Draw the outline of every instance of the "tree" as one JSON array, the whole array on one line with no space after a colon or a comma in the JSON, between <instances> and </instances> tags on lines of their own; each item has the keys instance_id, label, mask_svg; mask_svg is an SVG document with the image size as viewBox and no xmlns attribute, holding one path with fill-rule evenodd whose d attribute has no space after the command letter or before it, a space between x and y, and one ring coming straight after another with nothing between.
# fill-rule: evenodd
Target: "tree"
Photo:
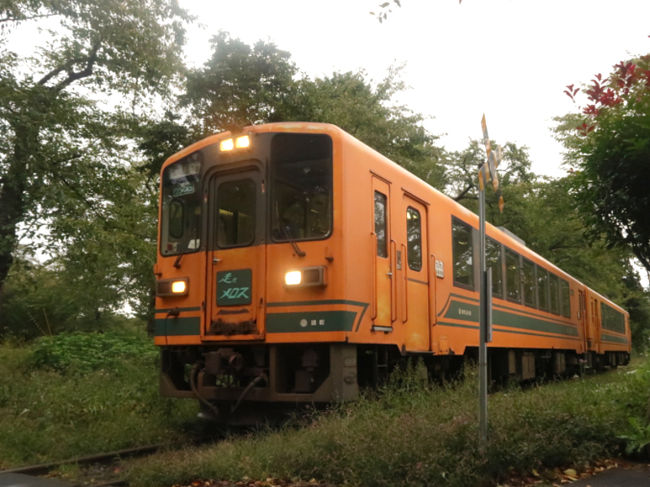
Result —
<instances>
[{"instance_id":1,"label":"tree","mask_svg":"<svg viewBox=\"0 0 650 487\"><path fill-rule=\"evenodd\" d=\"M102 209L104 185L113 181L113 172L130 164L125 142L128 113L109 113L111 96L118 102L131 95L134 106L148 94L164 92L180 67L179 53L183 40L183 22L186 17L173 0L108 0L101 2L90 0L11 0L0 7L0 117L0 247L0 300L3 285L12 263L15 250L25 228L50 223L72 199L89 208ZM11 33L29 22L39 22L46 18L57 25L48 33L46 44L32 57L18 62L18 56L5 48Z\"/></svg>"},{"instance_id":2,"label":"tree","mask_svg":"<svg viewBox=\"0 0 650 487\"><path fill-rule=\"evenodd\" d=\"M184 123L181 118L169 125L173 116L162 121L158 131L150 133L149 148L153 140L171 140L183 125L192 127L188 135L196 139L219 131L237 129L250 124L283 121L309 121L333 123L439 188L445 187L445 176L442 161L443 151L435 145L436 138L422 126L423 116L391 102L394 96L405 88L399 77L399 69L391 69L385 79L375 84L367 80L363 72L336 73L331 76L313 80L299 73L289 54L272 44L259 41L252 47L222 32L212 39L213 54L204 66L188 73L186 90L176 111L190 113Z\"/></svg>"},{"instance_id":3,"label":"tree","mask_svg":"<svg viewBox=\"0 0 650 487\"><path fill-rule=\"evenodd\" d=\"M448 153L445 159L446 172L448 180L445 192L456 201L476 212L478 204L478 168L485 160L485 149L483 143L476 140L471 140L468 146L464 151ZM506 142L502 149L502 160L498 167L500 186L507 194L515 183L533 182L537 177L531 172L531 162L526 147L519 147L514 143ZM490 221L501 218L495 200L488 195L486 200L488 212L487 216ZM491 146L496 148L496 144L492 141Z\"/></svg>"},{"instance_id":4,"label":"tree","mask_svg":"<svg viewBox=\"0 0 650 487\"><path fill-rule=\"evenodd\" d=\"M599 238L602 234L610 245L623 245L629 247L645 268L650 271L650 216L647 210L650 206L650 196L647 190L647 182L650 178L650 89L650 54L641 58L617 64L608 76L596 75L589 85L581 89L569 84L564 92L574 100L581 91L587 98L587 102L578 113L568 115L560 119L557 131L568 150L566 162L575 173L571 190L593 238Z\"/></svg>"}]
</instances>

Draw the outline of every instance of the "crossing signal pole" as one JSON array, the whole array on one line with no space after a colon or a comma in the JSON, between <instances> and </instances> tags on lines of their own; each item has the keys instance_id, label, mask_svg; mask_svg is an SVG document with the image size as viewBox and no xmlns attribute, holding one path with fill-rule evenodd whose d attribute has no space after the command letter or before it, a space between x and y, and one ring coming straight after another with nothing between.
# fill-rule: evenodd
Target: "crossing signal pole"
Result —
<instances>
[{"instance_id":1,"label":"crossing signal pole","mask_svg":"<svg viewBox=\"0 0 650 487\"><path fill-rule=\"evenodd\" d=\"M485 206L485 188L488 182L492 181L492 185L499 198L499 210L503 211L504 202L499 187L497 168L501 158L501 151L498 146L496 152L492 150L488 134L485 116L484 114L481 121L483 136L483 141L486 151L486 161L480 164L478 175L479 183L479 256L480 278L480 308L479 317L480 323L479 336L479 444L482 452L487 445L488 417L487 393L488 385L488 366L487 345L492 339L492 280L491 268L487 269L486 261Z\"/></svg>"}]
</instances>

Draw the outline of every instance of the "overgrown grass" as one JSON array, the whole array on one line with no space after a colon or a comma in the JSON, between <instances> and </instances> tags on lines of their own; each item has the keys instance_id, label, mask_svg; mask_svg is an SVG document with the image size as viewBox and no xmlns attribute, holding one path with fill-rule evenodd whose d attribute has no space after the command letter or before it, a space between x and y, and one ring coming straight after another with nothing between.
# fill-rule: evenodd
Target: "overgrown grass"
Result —
<instances>
[{"instance_id":1,"label":"overgrown grass","mask_svg":"<svg viewBox=\"0 0 650 487\"><path fill-rule=\"evenodd\" d=\"M178 437L182 443L182 425L196 414L196 405L190 402L165 400L159 397L158 386L157 351L143 332L121 331L122 332L64 334L51 337L44 337L28 345L0 343L0 468L57 460L99 452L167 441Z\"/></svg>"},{"instance_id":2,"label":"overgrown grass","mask_svg":"<svg viewBox=\"0 0 650 487\"><path fill-rule=\"evenodd\" d=\"M240 438L232 438L210 448L192 448L153 457L134 463L129 473L131 486L164 486L204 478L236 481L246 477L254 479L278 478L308 480L312 478L334 484L355 486L424 485L472 486L493 485L514 472L550 467L580 464L622 451L622 440L618 438L629 426L628 417L637 417L647 419L650 390L650 367L647 363L633 372L625 369L600 376L545 385L525 390L515 389L491 395L489 402L490 429L487 453L480 454L478 448L476 377L472 376L455 387L446 389L421 387L417 380L408 377L400 379L400 386L391 385L377 398L368 398L340 406L324 414L318 415L309 424Z\"/></svg>"}]
</instances>

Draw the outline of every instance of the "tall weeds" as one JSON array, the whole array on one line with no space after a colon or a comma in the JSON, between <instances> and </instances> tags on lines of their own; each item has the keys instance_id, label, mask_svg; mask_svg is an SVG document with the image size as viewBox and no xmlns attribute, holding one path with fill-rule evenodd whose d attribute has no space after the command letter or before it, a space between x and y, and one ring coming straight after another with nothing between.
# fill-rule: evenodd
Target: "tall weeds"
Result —
<instances>
[{"instance_id":1,"label":"tall weeds","mask_svg":"<svg viewBox=\"0 0 650 487\"><path fill-rule=\"evenodd\" d=\"M135 464L130 473L132 485L168 485L203 478L237 481L245 477L256 479L276 478L309 480L313 478L333 484L375 486L403 485L416 486L433 485L466 486L492 485L514 472L586 462L621 451L622 441L619 436L628 426L628 417L645 414L650 392L650 379L644 371L647 365L635 373L624 369L601 376L549 384L522 390L516 388L491 395L489 401L489 442L484 454L479 452L477 418L478 408L476 376L471 370L464 381L446 388L421 384L420 374L412 371L395 378L381 391L351 403L340 405L323 414L317 415L307 425L293 426L244 438L232 438L210 448L190 449L147 459Z\"/></svg>"}]
</instances>

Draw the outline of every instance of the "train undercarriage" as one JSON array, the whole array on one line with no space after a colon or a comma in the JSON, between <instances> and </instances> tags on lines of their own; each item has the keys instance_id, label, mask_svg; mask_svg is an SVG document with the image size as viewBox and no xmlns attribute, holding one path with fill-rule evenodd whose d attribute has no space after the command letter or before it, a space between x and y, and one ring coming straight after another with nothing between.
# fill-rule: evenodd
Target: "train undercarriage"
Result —
<instances>
[{"instance_id":1,"label":"train undercarriage","mask_svg":"<svg viewBox=\"0 0 650 487\"><path fill-rule=\"evenodd\" d=\"M477 363L478 349L468 348L464 355L402 354L396 346L335 343L316 344L239 345L207 347L167 347L162 350L160 389L164 396L199 399L203 416L227 424L254 424L266 419L271 419L302 407L356 399L363 388L374 388L384 382L396 368L406 368L409 363L422 362L429 380L444 382L453 380L461 375L466 364ZM589 353L581 356L574 351L554 350L489 349L488 358L488 378L493 386L547 379L569 377L589 371L626 364L630 361L628 352Z\"/></svg>"}]
</instances>

